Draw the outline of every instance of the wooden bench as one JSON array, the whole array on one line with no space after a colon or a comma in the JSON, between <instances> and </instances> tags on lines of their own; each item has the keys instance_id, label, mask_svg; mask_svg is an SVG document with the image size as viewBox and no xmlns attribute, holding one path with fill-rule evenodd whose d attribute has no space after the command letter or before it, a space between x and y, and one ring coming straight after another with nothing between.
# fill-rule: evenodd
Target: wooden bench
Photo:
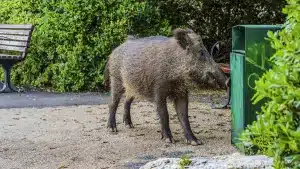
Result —
<instances>
[{"instance_id":1,"label":"wooden bench","mask_svg":"<svg viewBox=\"0 0 300 169\"><path fill-rule=\"evenodd\" d=\"M35 26L31 25L27 25L5 24L0 24L0 63L2 66L4 70L4 83L2 84L2 88L0 88L0 93L17 92L17 89L12 85L11 80L11 70L14 64L15 64L24 60L27 54L31 38L32 32Z\"/></svg>"}]
</instances>

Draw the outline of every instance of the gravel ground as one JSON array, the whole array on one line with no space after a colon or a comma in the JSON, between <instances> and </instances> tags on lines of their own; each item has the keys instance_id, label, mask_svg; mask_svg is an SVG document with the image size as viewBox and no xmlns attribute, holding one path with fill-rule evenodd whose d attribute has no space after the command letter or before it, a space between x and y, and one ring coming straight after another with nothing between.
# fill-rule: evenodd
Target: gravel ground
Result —
<instances>
[{"instance_id":1,"label":"gravel ground","mask_svg":"<svg viewBox=\"0 0 300 169\"><path fill-rule=\"evenodd\" d=\"M153 104L145 101L134 102L132 106L132 118L135 128L128 130L122 122L123 104L120 104L117 114L118 134L110 133L106 127L106 120L108 116L108 104L96 105L66 106L36 108L22 108L0 109L0 166L4 169L21 169L25 168L44 169L55 169L70 168L74 169L113 168L119 169L138 168L150 161L163 157L178 158L187 153L192 157L209 157L234 153L236 150L231 145L230 137L231 127L230 110L211 109L208 102L199 103L198 98L196 97L189 103L189 112L192 129L197 137L202 140L204 144L199 146L192 146L184 144L184 137L173 106L169 103L170 122L171 130L177 142L174 144L168 144L160 140L160 127L159 122L156 118L155 108Z\"/></svg>"}]
</instances>

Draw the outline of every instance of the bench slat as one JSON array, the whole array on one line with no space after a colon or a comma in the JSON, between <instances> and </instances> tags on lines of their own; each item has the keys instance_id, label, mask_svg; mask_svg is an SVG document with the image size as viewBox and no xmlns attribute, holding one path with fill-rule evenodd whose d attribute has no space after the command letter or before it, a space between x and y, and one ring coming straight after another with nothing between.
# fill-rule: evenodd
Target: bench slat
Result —
<instances>
[{"instance_id":1,"label":"bench slat","mask_svg":"<svg viewBox=\"0 0 300 169\"><path fill-rule=\"evenodd\" d=\"M28 48L30 37L31 39L31 34L34 28L34 26L30 24L0 24L0 61L3 60L23 60L26 55L27 51L27 46ZM17 51L22 53L14 55L6 54L5 54L5 51Z\"/></svg>"},{"instance_id":2,"label":"bench slat","mask_svg":"<svg viewBox=\"0 0 300 169\"><path fill-rule=\"evenodd\" d=\"M10 35L1 35L0 33L0 40L9 40L24 41L28 41L29 37L30 36L24 36Z\"/></svg>"},{"instance_id":3,"label":"bench slat","mask_svg":"<svg viewBox=\"0 0 300 169\"><path fill-rule=\"evenodd\" d=\"M27 44L27 42L17 41L12 41L4 40L0 40L0 45L15 46L23 47L27 47L28 42Z\"/></svg>"},{"instance_id":4,"label":"bench slat","mask_svg":"<svg viewBox=\"0 0 300 169\"><path fill-rule=\"evenodd\" d=\"M31 25L27 24L23 25L19 24L0 24L0 29L25 29L30 30L34 27Z\"/></svg>"},{"instance_id":5,"label":"bench slat","mask_svg":"<svg viewBox=\"0 0 300 169\"><path fill-rule=\"evenodd\" d=\"M20 55L12 55L4 54L0 54L0 59L5 60L20 60L24 58Z\"/></svg>"},{"instance_id":6,"label":"bench slat","mask_svg":"<svg viewBox=\"0 0 300 169\"><path fill-rule=\"evenodd\" d=\"M0 45L0 49L14 51L25 52L26 48L27 47L20 47L10 46Z\"/></svg>"},{"instance_id":7,"label":"bench slat","mask_svg":"<svg viewBox=\"0 0 300 169\"><path fill-rule=\"evenodd\" d=\"M2 35L26 35L28 35L26 36L30 35L31 30L12 30L4 29L0 29L0 37L2 33Z\"/></svg>"}]
</instances>

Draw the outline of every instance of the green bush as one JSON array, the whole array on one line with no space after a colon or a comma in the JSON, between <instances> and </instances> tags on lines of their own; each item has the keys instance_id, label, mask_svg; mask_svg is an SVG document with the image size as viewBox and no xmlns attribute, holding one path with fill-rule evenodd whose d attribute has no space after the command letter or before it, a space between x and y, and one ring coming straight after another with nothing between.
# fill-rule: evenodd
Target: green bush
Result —
<instances>
[{"instance_id":1,"label":"green bush","mask_svg":"<svg viewBox=\"0 0 300 169\"><path fill-rule=\"evenodd\" d=\"M241 1L229 0L152 0L153 3L160 8L161 15L165 17L170 23L174 27L185 25L189 25L194 30L202 34L204 42L209 49L216 41L222 40L226 40L231 37L231 28L236 25L241 24L282 24L284 21L284 15L280 12L286 3L285 0L245 0Z\"/></svg>"},{"instance_id":2,"label":"green bush","mask_svg":"<svg viewBox=\"0 0 300 169\"><path fill-rule=\"evenodd\" d=\"M134 0L64 0L2 0L0 11L0 23L32 23L36 26L33 34L30 51L27 58L14 69L13 76L14 82L18 84L30 84L34 86L52 88L58 91L81 91L86 90L90 91L100 89L103 81L103 72L107 57L115 47L124 41L128 33L144 35L142 36L156 34L169 35L171 30L167 20L163 19L160 15L158 9L150 5L146 2L137 2Z\"/></svg>"},{"instance_id":3,"label":"green bush","mask_svg":"<svg viewBox=\"0 0 300 169\"><path fill-rule=\"evenodd\" d=\"M17 65L13 72L13 82L17 84L30 85L41 88L49 88L58 91L91 91L98 90L102 88L104 66L106 62L106 58L115 47L122 43L128 34L136 34L141 36L156 35L170 35L171 29L178 27L189 27L201 34L208 49L217 41L228 39L231 35L231 27L237 24L267 24L282 23L284 18L280 11L285 3L285 0L270 1L252 0L238 1L226 0L222 1L218 0L136 0L72 0L68 1L64 0L1 0L0 17L0 23L32 23L36 25L29 53L25 61ZM4 75L0 73L0 77Z\"/></svg>"},{"instance_id":4,"label":"green bush","mask_svg":"<svg viewBox=\"0 0 300 169\"><path fill-rule=\"evenodd\" d=\"M287 168L300 168L300 11L300 0L287 0L288 4L283 10L283 14L287 14L287 19L282 31L278 32L269 32L268 36L272 46L276 51L269 61L272 63L272 69L266 72L256 83L256 93L253 98L254 104L263 99L267 99L266 103L262 108L262 112L258 112L257 120L247 127L241 138L245 146L249 146L249 152L258 153L274 157L274 167L278 169Z\"/></svg>"}]
</instances>

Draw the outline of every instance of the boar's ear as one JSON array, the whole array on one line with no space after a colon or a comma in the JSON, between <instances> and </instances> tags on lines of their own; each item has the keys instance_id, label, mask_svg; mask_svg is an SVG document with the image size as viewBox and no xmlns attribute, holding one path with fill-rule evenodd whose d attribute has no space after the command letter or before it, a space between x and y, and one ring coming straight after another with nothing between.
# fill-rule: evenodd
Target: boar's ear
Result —
<instances>
[{"instance_id":1,"label":"boar's ear","mask_svg":"<svg viewBox=\"0 0 300 169\"><path fill-rule=\"evenodd\" d=\"M175 38L181 46L184 50L185 49L189 46L191 46L193 42L192 41L188 34L193 32L193 31L189 29L184 29L178 28L174 30L173 33L173 34Z\"/></svg>"}]
</instances>

